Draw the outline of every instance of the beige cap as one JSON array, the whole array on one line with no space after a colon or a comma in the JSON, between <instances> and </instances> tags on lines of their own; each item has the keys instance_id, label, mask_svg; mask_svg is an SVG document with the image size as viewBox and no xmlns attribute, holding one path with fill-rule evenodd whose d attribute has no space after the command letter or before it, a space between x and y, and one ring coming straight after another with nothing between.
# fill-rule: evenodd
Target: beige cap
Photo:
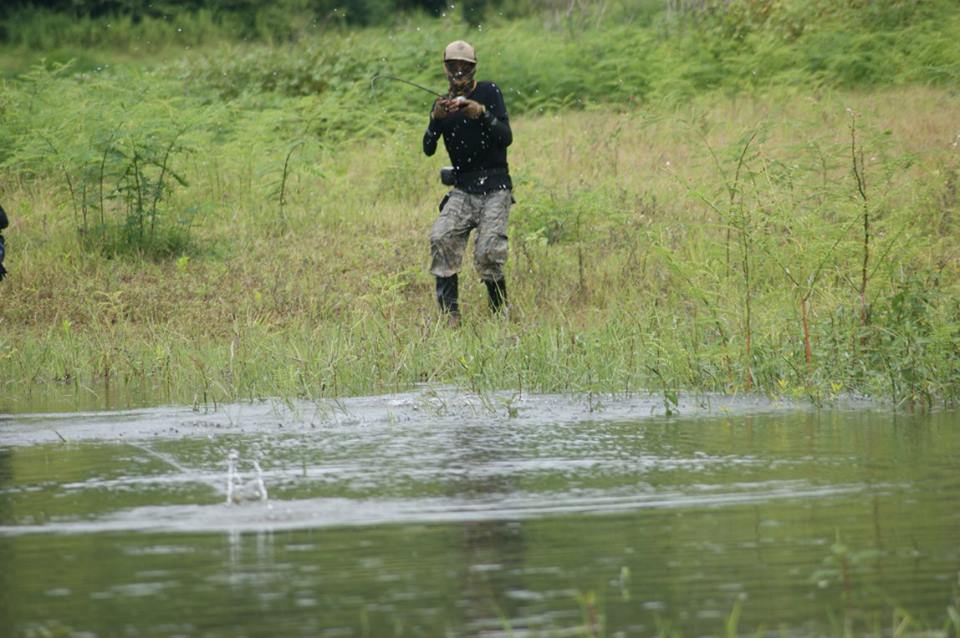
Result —
<instances>
[{"instance_id":1,"label":"beige cap","mask_svg":"<svg viewBox=\"0 0 960 638\"><path fill-rule=\"evenodd\" d=\"M444 51L444 62L452 60L458 60L470 62L476 64L477 61L474 47L465 41L460 40L449 43Z\"/></svg>"}]
</instances>

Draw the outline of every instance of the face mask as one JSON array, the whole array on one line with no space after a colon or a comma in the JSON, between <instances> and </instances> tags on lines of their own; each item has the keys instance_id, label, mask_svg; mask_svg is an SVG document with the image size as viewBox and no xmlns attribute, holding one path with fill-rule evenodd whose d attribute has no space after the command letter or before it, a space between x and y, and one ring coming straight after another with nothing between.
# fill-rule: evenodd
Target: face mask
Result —
<instances>
[{"instance_id":1,"label":"face mask","mask_svg":"<svg viewBox=\"0 0 960 638\"><path fill-rule=\"evenodd\" d=\"M477 65L466 62L453 60L455 61L449 61L444 64L445 71L450 87L452 96L462 94L468 91L472 88Z\"/></svg>"}]
</instances>

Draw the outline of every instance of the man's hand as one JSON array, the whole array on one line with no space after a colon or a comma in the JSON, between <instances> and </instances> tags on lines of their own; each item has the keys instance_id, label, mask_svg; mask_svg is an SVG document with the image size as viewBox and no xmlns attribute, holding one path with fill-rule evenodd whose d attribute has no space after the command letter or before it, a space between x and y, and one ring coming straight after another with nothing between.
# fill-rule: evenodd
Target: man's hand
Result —
<instances>
[{"instance_id":1,"label":"man's hand","mask_svg":"<svg viewBox=\"0 0 960 638\"><path fill-rule=\"evenodd\" d=\"M460 97L451 99L439 98L435 101L433 109L431 113L431 118L435 120L443 119L453 113L462 112L470 119L477 119L483 115L486 111L485 106L479 102Z\"/></svg>"},{"instance_id":2,"label":"man's hand","mask_svg":"<svg viewBox=\"0 0 960 638\"><path fill-rule=\"evenodd\" d=\"M435 120L440 120L445 118L458 109L460 102L454 99L438 98L435 102L431 114L431 118Z\"/></svg>"},{"instance_id":3,"label":"man's hand","mask_svg":"<svg viewBox=\"0 0 960 638\"><path fill-rule=\"evenodd\" d=\"M483 115L487 110L483 104L473 100L465 99L460 102L460 110L470 119L477 119Z\"/></svg>"}]
</instances>

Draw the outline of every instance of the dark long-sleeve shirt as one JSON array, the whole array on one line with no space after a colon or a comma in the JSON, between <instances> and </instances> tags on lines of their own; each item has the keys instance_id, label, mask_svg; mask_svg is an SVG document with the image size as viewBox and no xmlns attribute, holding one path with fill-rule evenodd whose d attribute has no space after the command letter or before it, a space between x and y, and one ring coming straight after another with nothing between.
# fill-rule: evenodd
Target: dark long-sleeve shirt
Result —
<instances>
[{"instance_id":1,"label":"dark long-sleeve shirt","mask_svg":"<svg viewBox=\"0 0 960 638\"><path fill-rule=\"evenodd\" d=\"M456 187L472 193L484 193L512 188L507 159L507 148L513 141L507 112L501 91L493 82L478 82L472 93L464 97L479 102L485 106L487 112L477 120L468 119L464 113L455 113L438 120L431 119L423 140L423 152L431 157L436 151L438 139L442 137L451 162L457 173Z\"/></svg>"}]
</instances>

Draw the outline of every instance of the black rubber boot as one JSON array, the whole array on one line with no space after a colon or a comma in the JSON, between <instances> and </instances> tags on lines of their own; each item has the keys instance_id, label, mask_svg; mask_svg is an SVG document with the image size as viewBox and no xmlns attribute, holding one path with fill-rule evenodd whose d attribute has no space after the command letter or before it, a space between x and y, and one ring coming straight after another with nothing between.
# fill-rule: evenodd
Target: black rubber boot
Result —
<instances>
[{"instance_id":1,"label":"black rubber boot","mask_svg":"<svg viewBox=\"0 0 960 638\"><path fill-rule=\"evenodd\" d=\"M497 281L484 281L488 292L489 304L491 311L495 313L499 312L505 307L507 293L506 290L505 279L501 279Z\"/></svg>"},{"instance_id":2,"label":"black rubber boot","mask_svg":"<svg viewBox=\"0 0 960 638\"><path fill-rule=\"evenodd\" d=\"M458 301L458 276L455 274L449 277L436 277L436 295L438 303L442 312L448 315L448 325L455 327L459 325L460 315Z\"/></svg>"}]
</instances>

